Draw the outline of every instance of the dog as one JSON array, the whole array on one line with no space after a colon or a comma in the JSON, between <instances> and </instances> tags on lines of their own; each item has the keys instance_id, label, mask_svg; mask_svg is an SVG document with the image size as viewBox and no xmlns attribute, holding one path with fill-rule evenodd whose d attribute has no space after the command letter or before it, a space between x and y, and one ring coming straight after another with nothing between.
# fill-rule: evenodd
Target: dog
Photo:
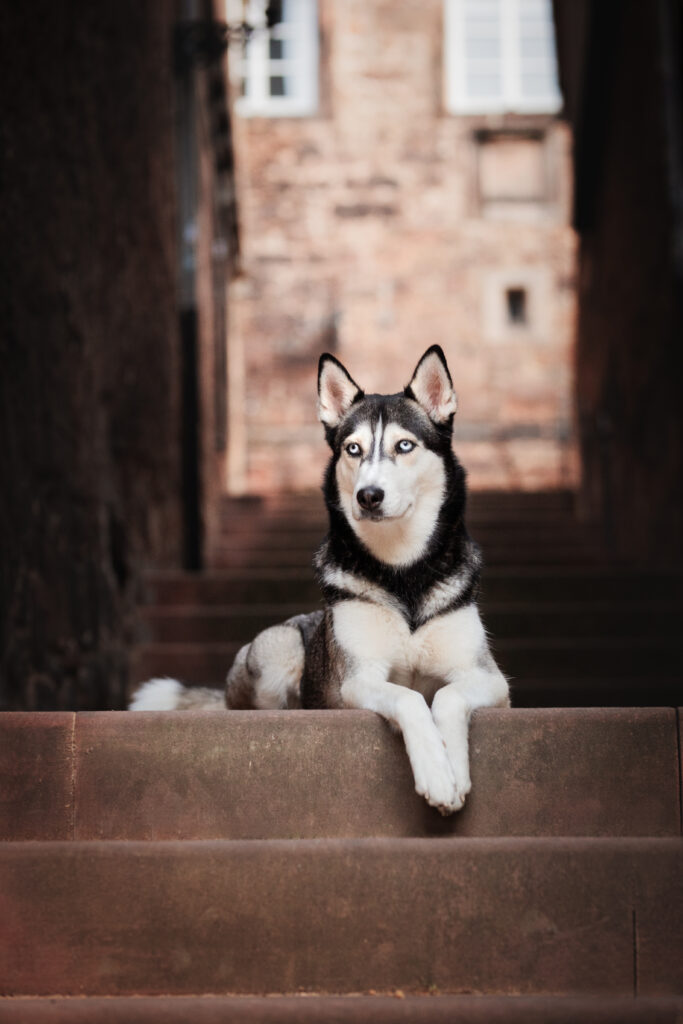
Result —
<instances>
[{"instance_id":1,"label":"dog","mask_svg":"<svg viewBox=\"0 0 683 1024\"><path fill-rule=\"evenodd\" d=\"M175 680L155 679L141 686L130 707L136 710L226 706L230 709L347 708L371 710L382 716L402 733L418 793L445 816L461 809L471 788L468 749L469 718L476 707L509 707L509 686L492 655L476 604L482 555L465 528L465 474L452 449L452 432L457 400L443 350L435 344L424 353L403 393L366 395L339 360L329 353L319 358L318 411L331 452L323 488L330 530L313 559L325 607L266 629L239 651L227 677L225 693L184 687Z\"/></svg>"}]
</instances>

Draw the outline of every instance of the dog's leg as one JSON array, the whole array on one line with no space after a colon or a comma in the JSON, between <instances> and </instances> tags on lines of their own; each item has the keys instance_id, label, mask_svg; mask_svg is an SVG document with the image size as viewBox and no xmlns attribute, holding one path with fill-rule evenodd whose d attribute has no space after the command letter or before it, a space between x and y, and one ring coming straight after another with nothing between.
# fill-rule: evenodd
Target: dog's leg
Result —
<instances>
[{"instance_id":1,"label":"dog's leg","mask_svg":"<svg viewBox=\"0 0 683 1024\"><path fill-rule=\"evenodd\" d=\"M275 710L299 706L299 688L304 662L304 648L300 632L297 628L282 624L263 630L251 643L240 650L227 677L226 688L226 704L229 709L244 709Z\"/></svg>"},{"instance_id":2,"label":"dog's leg","mask_svg":"<svg viewBox=\"0 0 683 1024\"><path fill-rule=\"evenodd\" d=\"M509 706L508 683L497 668L493 671L483 668L475 668L468 672L454 672L449 675L447 685L438 690L432 702L432 716L439 733L443 739L449 762L454 775L458 806L462 807L471 788L468 741L469 723L472 712L478 707L495 706Z\"/></svg>"},{"instance_id":3,"label":"dog's leg","mask_svg":"<svg viewBox=\"0 0 683 1024\"><path fill-rule=\"evenodd\" d=\"M443 814L449 814L458 809L462 804L442 738L438 731L427 704L420 693L387 681L386 677L387 667L365 664L361 673L347 678L341 686L342 701L346 707L375 711L401 730L415 780L416 791Z\"/></svg>"},{"instance_id":4,"label":"dog's leg","mask_svg":"<svg viewBox=\"0 0 683 1024\"><path fill-rule=\"evenodd\" d=\"M457 683L451 683L436 692L432 704L432 715L438 731L443 740L454 778L458 809L462 807L471 788L469 765L468 739L469 721L472 709L461 693Z\"/></svg>"}]
</instances>

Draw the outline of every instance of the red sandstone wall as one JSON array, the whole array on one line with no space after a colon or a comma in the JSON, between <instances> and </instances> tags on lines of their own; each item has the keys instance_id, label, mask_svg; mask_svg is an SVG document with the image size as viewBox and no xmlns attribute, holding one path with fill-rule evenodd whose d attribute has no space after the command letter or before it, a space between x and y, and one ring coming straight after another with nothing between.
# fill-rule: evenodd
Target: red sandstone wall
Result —
<instances>
[{"instance_id":1,"label":"red sandstone wall","mask_svg":"<svg viewBox=\"0 0 683 1024\"><path fill-rule=\"evenodd\" d=\"M230 371L238 382L244 369L247 391L232 388L229 484L236 491L318 486L325 452L315 414L315 376L318 353L331 347L367 390L396 390L406 382L421 351L436 342L447 352L460 400L455 443L475 487L550 487L574 483L576 472L571 417L571 356L575 311L574 273L575 241L569 226L571 139L564 124L545 118L456 117L444 111L442 101L442 2L323 1L319 5L321 38L320 109L314 118L235 118L244 275L231 292ZM483 151L474 138L478 128L539 128L543 135L541 162L519 145ZM531 174L546 173L545 200L516 204L482 203L481 188L508 182L523 193ZM505 324L505 289L522 285L527 289L531 325L525 329Z\"/></svg>"}]
</instances>

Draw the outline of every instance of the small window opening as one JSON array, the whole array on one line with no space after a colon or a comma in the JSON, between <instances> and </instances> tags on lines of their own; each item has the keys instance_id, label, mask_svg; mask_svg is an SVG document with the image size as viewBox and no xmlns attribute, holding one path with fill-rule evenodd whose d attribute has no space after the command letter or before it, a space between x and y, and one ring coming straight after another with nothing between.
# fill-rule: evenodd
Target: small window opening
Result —
<instances>
[{"instance_id":1,"label":"small window opening","mask_svg":"<svg viewBox=\"0 0 683 1024\"><path fill-rule=\"evenodd\" d=\"M511 288L506 290L506 300L508 323L512 325L522 326L527 325L528 321L527 306L527 294L525 289L521 288Z\"/></svg>"},{"instance_id":2,"label":"small window opening","mask_svg":"<svg viewBox=\"0 0 683 1024\"><path fill-rule=\"evenodd\" d=\"M269 58L272 60L277 60L284 59L285 55L284 48L284 40L277 38L273 38L272 35L269 39Z\"/></svg>"},{"instance_id":3,"label":"small window opening","mask_svg":"<svg viewBox=\"0 0 683 1024\"><path fill-rule=\"evenodd\" d=\"M242 84L236 107L238 113L245 116L268 117L310 116L316 112L318 101L318 37L317 0L281 0L280 9L281 19L274 23L273 17L262 26L262 17L265 6L264 0L222 0L234 21L243 19L245 7L251 13L249 18L259 26L251 33L245 48L234 44L232 66L236 81L241 74ZM272 11L274 0L270 0L267 10Z\"/></svg>"},{"instance_id":4,"label":"small window opening","mask_svg":"<svg viewBox=\"0 0 683 1024\"><path fill-rule=\"evenodd\" d=\"M284 76L270 76L270 96L277 97L286 95L285 78Z\"/></svg>"}]
</instances>

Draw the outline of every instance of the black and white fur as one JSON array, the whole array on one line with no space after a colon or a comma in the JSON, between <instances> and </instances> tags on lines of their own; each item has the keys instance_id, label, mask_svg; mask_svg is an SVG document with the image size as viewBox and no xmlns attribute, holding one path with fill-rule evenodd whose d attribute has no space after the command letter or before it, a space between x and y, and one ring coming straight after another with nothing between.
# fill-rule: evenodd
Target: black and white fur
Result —
<instances>
[{"instance_id":1,"label":"black and white fur","mask_svg":"<svg viewBox=\"0 0 683 1024\"><path fill-rule=\"evenodd\" d=\"M227 678L225 702L228 708L355 708L376 711L402 732L418 792L445 815L460 809L470 788L468 730L470 714L480 706L509 706L508 684L492 657L476 605L481 561L479 550L464 528L465 475L450 446L457 401L442 348L433 345L423 356L403 393L366 396L337 359L325 353L319 363L319 413L332 453L323 485L330 530L314 558L325 608L267 629L239 651ZM187 690L174 680L151 680L137 692L131 710L218 706L219 692Z\"/></svg>"}]
</instances>

